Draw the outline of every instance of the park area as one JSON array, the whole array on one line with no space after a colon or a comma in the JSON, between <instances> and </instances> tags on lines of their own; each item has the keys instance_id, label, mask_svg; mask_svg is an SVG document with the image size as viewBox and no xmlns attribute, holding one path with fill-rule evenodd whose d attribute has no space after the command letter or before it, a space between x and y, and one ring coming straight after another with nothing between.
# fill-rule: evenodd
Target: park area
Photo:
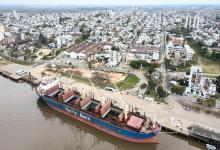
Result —
<instances>
[{"instance_id":1,"label":"park area","mask_svg":"<svg viewBox=\"0 0 220 150\"><path fill-rule=\"evenodd\" d=\"M125 90L134 88L138 83L140 79L136 76L132 74L131 74L127 75L127 76L124 80L119 82L117 85L119 90Z\"/></svg>"},{"instance_id":2,"label":"park area","mask_svg":"<svg viewBox=\"0 0 220 150\"><path fill-rule=\"evenodd\" d=\"M217 74L219 74L220 72L220 63L216 62L215 61L200 57L199 56L198 61L199 63L202 68L204 73Z\"/></svg>"}]
</instances>

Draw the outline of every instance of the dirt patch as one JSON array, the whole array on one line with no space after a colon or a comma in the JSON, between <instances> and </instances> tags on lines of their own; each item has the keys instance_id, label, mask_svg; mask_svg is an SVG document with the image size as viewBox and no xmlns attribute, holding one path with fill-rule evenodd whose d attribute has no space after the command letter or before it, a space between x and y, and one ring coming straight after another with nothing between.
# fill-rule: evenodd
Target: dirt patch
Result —
<instances>
[{"instance_id":1,"label":"dirt patch","mask_svg":"<svg viewBox=\"0 0 220 150\"><path fill-rule=\"evenodd\" d=\"M96 71L96 72L86 69L75 68L70 70L73 72L77 72L76 73L80 72L83 77L92 78L92 77L94 73L98 73L102 75L103 76L104 76L108 77L111 81L112 82L118 83L119 82L125 79L126 75L127 74L118 73L108 72L100 71Z\"/></svg>"},{"instance_id":2,"label":"dirt patch","mask_svg":"<svg viewBox=\"0 0 220 150\"><path fill-rule=\"evenodd\" d=\"M4 66L10 64L10 61L5 60L4 58L0 58L0 66Z\"/></svg>"},{"instance_id":3,"label":"dirt patch","mask_svg":"<svg viewBox=\"0 0 220 150\"><path fill-rule=\"evenodd\" d=\"M48 56L52 50L50 49L40 49L40 50L36 52L37 57L36 60L40 60L41 59L45 56Z\"/></svg>"}]
</instances>

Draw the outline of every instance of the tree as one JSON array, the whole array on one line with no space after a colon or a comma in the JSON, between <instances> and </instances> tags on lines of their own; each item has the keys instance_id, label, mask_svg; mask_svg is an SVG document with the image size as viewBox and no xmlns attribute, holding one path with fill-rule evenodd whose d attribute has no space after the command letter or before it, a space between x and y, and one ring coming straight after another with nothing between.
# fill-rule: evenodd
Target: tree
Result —
<instances>
[{"instance_id":1,"label":"tree","mask_svg":"<svg viewBox=\"0 0 220 150\"><path fill-rule=\"evenodd\" d=\"M81 38L83 41L88 39L90 37L90 33L85 33L87 34L83 34Z\"/></svg>"},{"instance_id":2,"label":"tree","mask_svg":"<svg viewBox=\"0 0 220 150\"><path fill-rule=\"evenodd\" d=\"M207 48L202 48L200 52L201 55L204 56L206 55L208 51Z\"/></svg>"},{"instance_id":3,"label":"tree","mask_svg":"<svg viewBox=\"0 0 220 150\"><path fill-rule=\"evenodd\" d=\"M137 32L137 36L139 36L141 32L139 29Z\"/></svg>"},{"instance_id":4,"label":"tree","mask_svg":"<svg viewBox=\"0 0 220 150\"><path fill-rule=\"evenodd\" d=\"M169 42L169 35L166 36L166 41Z\"/></svg>"},{"instance_id":5,"label":"tree","mask_svg":"<svg viewBox=\"0 0 220 150\"><path fill-rule=\"evenodd\" d=\"M45 37L41 32L38 38L40 43L46 45L48 40L47 37Z\"/></svg>"},{"instance_id":6,"label":"tree","mask_svg":"<svg viewBox=\"0 0 220 150\"><path fill-rule=\"evenodd\" d=\"M148 69L148 73L150 74L154 72L155 70L156 69L152 66L151 65Z\"/></svg>"},{"instance_id":7,"label":"tree","mask_svg":"<svg viewBox=\"0 0 220 150\"><path fill-rule=\"evenodd\" d=\"M185 91L185 87L181 86L174 86L171 88L171 92L179 95L183 95L183 94Z\"/></svg>"},{"instance_id":8,"label":"tree","mask_svg":"<svg viewBox=\"0 0 220 150\"><path fill-rule=\"evenodd\" d=\"M178 81L181 86L188 86L188 82L187 79L179 79Z\"/></svg>"},{"instance_id":9,"label":"tree","mask_svg":"<svg viewBox=\"0 0 220 150\"><path fill-rule=\"evenodd\" d=\"M157 88L157 92L160 98L165 98L166 96L166 91L162 88L164 87L160 86Z\"/></svg>"},{"instance_id":10,"label":"tree","mask_svg":"<svg viewBox=\"0 0 220 150\"><path fill-rule=\"evenodd\" d=\"M119 47L113 46L112 45L111 50L114 50L119 51Z\"/></svg>"},{"instance_id":11,"label":"tree","mask_svg":"<svg viewBox=\"0 0 220 150\"><path fill-rule=\"evenodd\" d=\"M85 32L84 31L86 27L85 23L84 25L83 23L79 28L80 33L81 32Z\"/></svg>"},{"instance_id":12,"label":"tree","mask_svg":"<svg viewBox=\"0 0 220 150\"><path fill-rule=\"evenodd\" d=\"M220 74L216 79L216 84L217 92L220 93Z\"/></svg>"},{"instance_id":13,"label":"tree","mask_svg":"<svg viewBox=\"0 0 220 150\"><path fill-rule=\"evenodd\" d=\"M141 90L142 89L146 88L147 84L146 83L142 83L140 86Z\"/></svg>"},{"instance_id":14,"label":"tree","mask_svg":"<svg viewBox=\"0 0 220 150\"><path fill-rule=\"evenodd\" d=\"M149 80L148 83L148 88L151 90L155 90L156 84L156 82L152 80Z\"/></svg>"},{"instance_id":15,"label":"tree","mask_svg":"<svg viewBox=\"0 0 220 150\"><path fill-rule=\"evenodd\" d=\"M201 47L205 45L201 42L203 41L198 41L197 45L200 47Z\"/></svg>"},{"instance_id":16,"label":"tree","mask_svg":"<svg viewBox=\"0 0 220 150\"><path fill-rule=\"evenodd\" d=\"M220 61L220 53L218 52L213 51L211 55L211 57L212 59Z\"/></svg>"},{"instance_id":17,"label":"tree","mask_svg":"<svg viewBox=\"0 0 220 150\"><path fill-rule=\"evenodd\" d=\"M218 42L213 42L211 46L212 47L217 47L218 46Z\"/></svg>"},{"instance_id":18,"label":"tree","mask_svg":"<svg viewBox=\"0 0 220 150\"><path fill-rule=\"evenodd\" d=\"M42 45L39 41L35 41L34 46L37 48L41 48L42 46Z\"/></svg>"}]
</instances>

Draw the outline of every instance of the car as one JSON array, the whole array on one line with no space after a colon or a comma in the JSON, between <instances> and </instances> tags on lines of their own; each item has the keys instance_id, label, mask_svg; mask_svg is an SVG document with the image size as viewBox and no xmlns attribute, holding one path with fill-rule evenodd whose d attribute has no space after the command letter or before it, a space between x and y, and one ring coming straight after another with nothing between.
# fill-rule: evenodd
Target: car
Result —
<instances>
[{"instance_id":1,"label":"car","mask_svg":"<svg viewBox=\"0 0 220 150\"><path fill-rule=\"evenodd\" d=\"M22 76L26 74L27 74L27 72L23 70L20 70L16 72L17 75Z\"/></svg>"},{"instance_id":2,"label":"car","mask_svg":"<svg viewBox=\"0 0 220 150\"><path fill-rule=\"evenodd\" d=\"M105 87L104 89L108 91L116 92L117 90L111 87Z\"/></svg>"},{"instance_id":3,"label":"car","mask_svg":"<svg viewBox=\"0 0 220 150\"><path fill-rule=\"evenodd\" d=\"M32 66L34 67L38 66L38 63L36 63Z\"/></svg>"}]
</instances>

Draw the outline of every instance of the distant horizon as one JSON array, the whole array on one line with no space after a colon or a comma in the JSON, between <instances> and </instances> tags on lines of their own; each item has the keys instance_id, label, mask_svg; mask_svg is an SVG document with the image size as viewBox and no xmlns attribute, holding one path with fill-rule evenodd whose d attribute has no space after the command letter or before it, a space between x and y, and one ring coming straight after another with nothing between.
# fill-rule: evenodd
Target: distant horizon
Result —
<instances>
[{"instance_id":1,"label":"distant horizon","mask_svg":"<svg viewBox=\"0 0 220 150\"><path fill-rule=\"evenodd\" d=\"M2 1L0 5L2 6L5 5L43 5L48 6L61 5L84 6L112 6L110 5L117 6L122 6L139 5L143 6L156 5L220 5L220 1L218 0L208 0L210 1L204 0L181 0L183 1L175 0L165 0L167 1L161 0L110 0L65 0L42 0L0 0Z\"/></svg>"},{"instance_id":2,"label":"distant horizon","mask_svg":"<svg viewBox=\"0 0 220 150\"><path fill-rule=\"evenodd\" d=\"M124 7L129 6L129 7L133 6L137 7L138 5L138 7L153 6L220 6L220 3L212 4L193 4L195 3L189 4L42 4L38 3L40 4L0 4L0 6L24 6L28 7L33 6L47 6L56 7L61 6L61 7L65 6L69 7L74 6L99 6L97 7L105 6L103 7L110 6L120 6L118 7L122 6Z\"/></svg>"}]
</instances>

